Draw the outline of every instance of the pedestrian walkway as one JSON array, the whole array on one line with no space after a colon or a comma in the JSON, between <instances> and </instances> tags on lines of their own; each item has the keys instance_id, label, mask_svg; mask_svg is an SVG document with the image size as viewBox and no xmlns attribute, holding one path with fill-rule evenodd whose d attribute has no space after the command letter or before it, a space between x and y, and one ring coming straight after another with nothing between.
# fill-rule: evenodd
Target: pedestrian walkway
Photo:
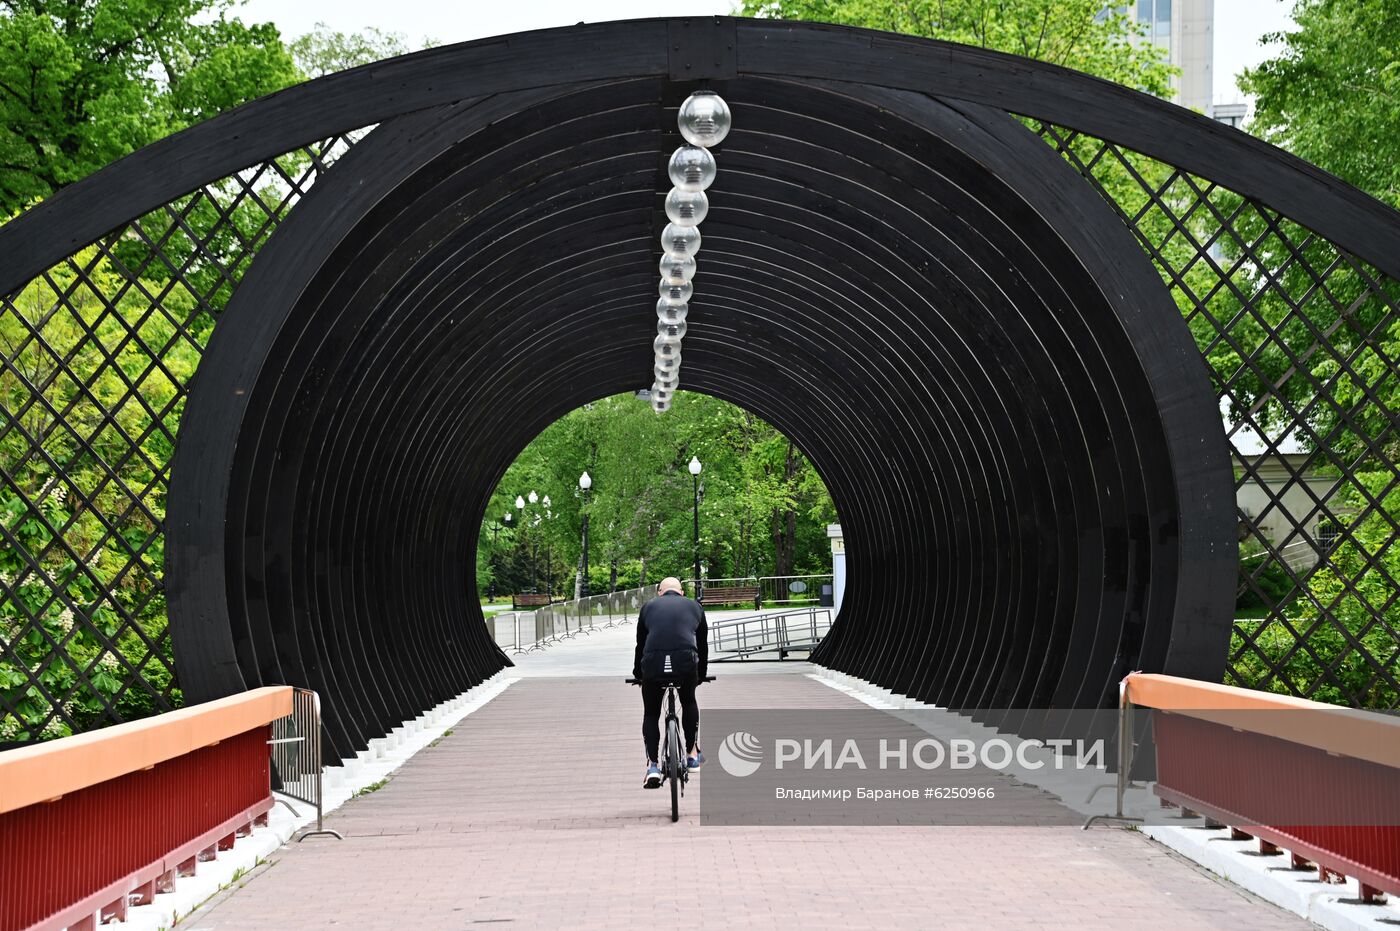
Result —
<instances>
[{"instance_id":1,"label":"pedestrian walkway","mask_svg":"<svg viewBox=\"0 0 1400 931\"><path fill-rule=\"evenodd\" d=\"M209 931L279 928L464 928L479 925L581 928L650 927L660 921L694 928L1065 928L1280 929L1309 927L1300 919L1242 892L1130 830L1047 827L703 827L698 820L698 799L688 792L679 824L670 824L667 793L641 790L640 697L625 683L634 628L597 632L520 659L519 681L401 768L382 788L347 803L327 819L345 841L317 838L289 846L188 919L188 928ZM748 664L717 666L719 680L701 688L702 707L859 708L857 701L805 675L806 664Z\"/></svg>"}]
</instances>

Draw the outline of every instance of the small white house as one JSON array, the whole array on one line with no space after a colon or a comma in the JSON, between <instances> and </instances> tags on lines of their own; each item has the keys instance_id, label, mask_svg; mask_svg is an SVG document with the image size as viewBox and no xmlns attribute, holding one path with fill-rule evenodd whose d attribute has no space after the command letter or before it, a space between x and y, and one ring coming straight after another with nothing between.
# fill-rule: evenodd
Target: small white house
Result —
<instances>
[{"instance_id":1,"label":"small white house","mask_svg":"<svg viewBox=\"0 0 1400 931\"><path fill-rule=\"evenodd\" d=\"M837 524L827 525L827 533L831 540L833 569L833 591L834 613L839 612L842 603L846 578L846 568L844 542L841 525Z\"/></svg>"},{"instance_id":2,"label":"small white house","mask_svg":"<svg viewBox=\"0 0 1400 931\"><path fill-rule=\"evenodd\" d=\"M1314 566L1341 533L1338 517L1349 511L1338 499L1341 480L1318 469L1318 458L1290 435L1270 451L1252 430L1241 429L1231 437L1235 452L1235 472L1238 480L1237 504L1241 513L1240 542L1261 538L1280 550L1287 563L1296 571Z\"/></svg>"}]
</instances>

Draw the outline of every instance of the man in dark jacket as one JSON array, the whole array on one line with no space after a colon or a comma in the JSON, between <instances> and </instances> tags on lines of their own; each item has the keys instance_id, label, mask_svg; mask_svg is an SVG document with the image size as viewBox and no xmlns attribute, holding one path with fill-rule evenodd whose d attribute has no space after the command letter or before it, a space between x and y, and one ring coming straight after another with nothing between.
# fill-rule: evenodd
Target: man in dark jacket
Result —
<instances>
[{"instance_id":1,"label":"man in dark jacket","mask_svg":"<svg viewBox=\"0 0 1400 931\"><path fill-rule=\"evenodd\" d=\"M687 749L686 767L692 772L698 771L705 760L697 745L699 710L695 693L698 682L706 676L708 635L703 606L684 597L682 585L678 578L668 577L659 584L657 597L643 606L639 614L633 676L641 680L644 705L643 734L647 759L644 788L659 788L662 782L662 774L658 766L659 724L666 682L675 682L682 706L682 723Z\"/></svg>"}]
</instances>

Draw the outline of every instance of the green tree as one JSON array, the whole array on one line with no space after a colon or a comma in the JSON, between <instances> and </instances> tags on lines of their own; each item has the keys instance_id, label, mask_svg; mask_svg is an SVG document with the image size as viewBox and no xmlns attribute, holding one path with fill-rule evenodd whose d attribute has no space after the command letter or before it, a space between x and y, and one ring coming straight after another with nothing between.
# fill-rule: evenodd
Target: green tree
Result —
<instances>
[{"instance_id":1,"label":"green tree","mask_svg":"<svg viewBox=\"0 0 1400 931\"><path fill-rule=\"evenodd\" d=\"M1296 30L1263 36L1261 42L1282 44L1280 54L1241 75L1241 89L1256 96L1254 116L1249 128L1253 133L1325 169L1390 204L1400 208L1400 40L1400 12L1392 0L1299 0L1292 9Z\"/></svg>"},{"instance_id":2,"label":"green tree","mask_svg":"<svg viewBox=\"0 0 1400 931\"><path fill-rule=\"evenodd\" d=\"M517 457L490 500L484 520L501 528L506 512L515 515L511 527L481 534L477 564L480 589L494 577L498 594L527 588L531 559L543 568L546 548L556 565L555 592L571 595L580 553L580 527L584 504L576 482L586 468L594 482L587 502L590 524L590 590L596 592L654 581L667 574L690 577L694 556L692 513L695 484L687 468L692 455L703 463L700 556L710 578L831 571L825 526L835 518L835 509L815 470L789 439L748 411L704 395L681 391L669 413L660 417L630 394L601 399L576 410L547 428ZM542 503L517 511L513 502L535 490ZM545 494L551 496L550 516L537 522Z\"/></svg>"},{"instance_id":3,"label":"green tree","mask_svg":"<svg viewBox=\"0 0 1400 931\"><path fill-rule=\"evenodd\" d=\"M292 58L272 24L245 24L227 14L234 0L0 0L0 217L9 215L140 147L239 104L293 84L299 77Z\"/></svg>"},{"instance_id":4,"label":"green tree","mask_svg":"<svg viewBox=\"0 0 1400 931\"><path fill-rule=\"evenodd\" d=\"M318 22L313 30L292 42L289 47L296 64L304 75L313 78L413 52L402 33L384 31L371 27L357 33L344 33L332 30L327 24ZM427 48L438 44L436 40L425 39L420 47Z\"/></svg>"},{"instance_id":5,"label":"green tree","mask_svg":"<svg viewBox=\"0 0 1400 931\"><path fill-rule=\"evenodd\" d=\"M1137 26L1116 9L1108 9L1102 0L871 0L744 0L741 8L744 15L825 22L878 29L940 39L1002 51L1079 70L1159 96L1170 96L1170 80L1177 71L1166 62L1161 51L1150 43L1132 41Z\"/></svg>"}]
</instances>

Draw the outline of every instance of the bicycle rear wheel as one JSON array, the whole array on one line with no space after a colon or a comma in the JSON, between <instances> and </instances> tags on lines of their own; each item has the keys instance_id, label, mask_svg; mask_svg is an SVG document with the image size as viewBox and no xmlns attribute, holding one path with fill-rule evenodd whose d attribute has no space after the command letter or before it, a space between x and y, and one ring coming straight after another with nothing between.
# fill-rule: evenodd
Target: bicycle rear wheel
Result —
<instances>
[{"instance_id":1,"label":"bicycle rear wheel","mask_svg":"<svg viewBox=\"0 0 1400 931\"><path fill-rule=\"evenodd\" d=\"M679 793L684 763L681 754L681 743L678 723L672 718L668 721L667 730L667 760L668 778L670 783L671 805L671 817L673 822L678 821L679 813Z\"/></svg>"}]
</instances>

